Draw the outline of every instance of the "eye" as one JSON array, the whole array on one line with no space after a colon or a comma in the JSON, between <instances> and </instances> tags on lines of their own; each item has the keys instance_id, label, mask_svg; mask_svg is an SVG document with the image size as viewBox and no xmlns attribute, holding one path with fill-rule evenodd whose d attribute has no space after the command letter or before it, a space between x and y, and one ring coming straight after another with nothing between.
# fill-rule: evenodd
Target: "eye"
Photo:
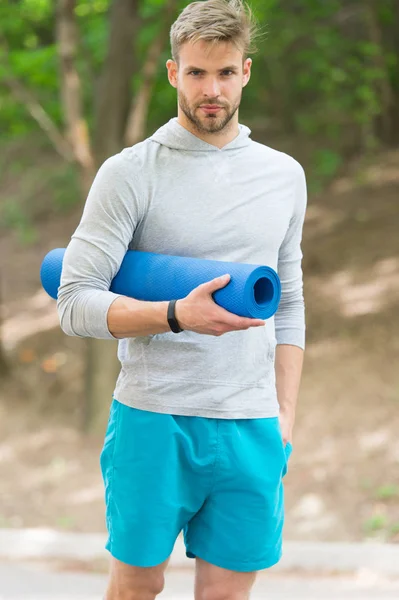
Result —
<instances>
[{"instance_id":1,"label":"eye","mask_svg":"<svg viewBox=\"0 0 399 600\"><path fill-rule=\"evenodd\" d=\"M235 73L231 70L224 70L222 73L222 75L227 76L232 75L230 74L234 74Z\"/></svg>"},{"instance_id":2,"label":"eye","mask_svg":"<svg viewBox=\"0 0 399 600\"><path fill-rule=\"evenodd\" d=\"M196 76L201 74L201 71L192 71L188 73L190 74L188 75L192 75Z\"/></svg>"}]
</instances>

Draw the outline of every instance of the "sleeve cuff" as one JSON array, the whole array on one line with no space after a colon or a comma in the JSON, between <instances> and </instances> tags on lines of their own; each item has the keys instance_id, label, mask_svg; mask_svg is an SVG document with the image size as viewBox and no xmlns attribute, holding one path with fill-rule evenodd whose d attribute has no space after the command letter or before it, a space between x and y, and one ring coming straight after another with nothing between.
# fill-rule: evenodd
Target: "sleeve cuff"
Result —
<instances>
[{"instance_id":1,"label":"sleeve cuff","mask_svg":"<svg viewBox=\"0 0 399 600\"><path fill-rule=\"evenodd\" d=\"M87 328L90 332L90 336L99 339L110 339L120 341L110 331L108 327L107 318L108 312L110 307L116 299L123 295L107 291L99 292L99 294L95 303L95 308L93 311L89 310L88 313L89 315Z\"/></svg>"},{"instance_id":2,"label":"sleeve cuff","mask_svg":"<svg viewBox=\"0 0 399 600\"><path fill-rule=\"evenodd\" d=\"M300 347L303 351L305 348L305 330L293 329L284 329L276 332L276 337L277 345L282 344L292 345Z\"/></svg>"}]
</instances>

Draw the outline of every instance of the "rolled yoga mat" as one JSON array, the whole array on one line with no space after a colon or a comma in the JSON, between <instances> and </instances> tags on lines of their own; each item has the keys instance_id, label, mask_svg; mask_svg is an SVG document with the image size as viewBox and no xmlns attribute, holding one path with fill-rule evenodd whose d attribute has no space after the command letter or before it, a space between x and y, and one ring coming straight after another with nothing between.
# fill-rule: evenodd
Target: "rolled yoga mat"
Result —
<instances>
[{"instance_id":1,"label":"rolled yoga mat","mask_svg":"<svg viewBox=\"0 0 399 600\"><path fill-rule=\"evenodd\" d=\"M212 296L216 304L239 316L266 319L274 315L277 310L281 295L281 286L279 277L272 268L265 266L185 257L132 250L128 250L121 264L120 270L111 282L110 291L140 300L149 301L165 301L184 298L195 288L201 284L228 273L230 274L230 281L225 287L215 291ZM57 298L65 249L59 247L49 252L43 260L40 273L41 281L46 292L53 298Z\"/></svg>"}]
</instances>

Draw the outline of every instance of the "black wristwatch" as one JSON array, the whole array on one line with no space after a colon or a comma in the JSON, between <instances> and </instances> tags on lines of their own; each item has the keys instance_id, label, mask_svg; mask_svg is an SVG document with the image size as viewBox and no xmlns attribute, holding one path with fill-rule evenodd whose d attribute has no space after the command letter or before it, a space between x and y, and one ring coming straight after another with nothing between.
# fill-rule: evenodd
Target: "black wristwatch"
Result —
<instances>
[{"instance_id":1,"label":"black wristwatch","mask_svg":"<svg viewBox=\"0 0 399 600\"><path fill-rule=\"evenodd\" d=\"M176 319L175 312L175 305L177 301L178 300L171 300L169 303L168 307L167 316L168 322L171 329L174 333L179 333L183 331L184 331L179 325Z\"/></svg>"}]
</instances>

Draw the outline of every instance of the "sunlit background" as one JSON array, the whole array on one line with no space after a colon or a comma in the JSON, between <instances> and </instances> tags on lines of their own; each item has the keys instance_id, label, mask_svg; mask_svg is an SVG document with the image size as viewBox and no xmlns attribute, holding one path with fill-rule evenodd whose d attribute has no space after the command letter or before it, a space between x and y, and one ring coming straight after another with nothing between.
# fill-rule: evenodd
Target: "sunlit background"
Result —
<instances>
[{"instance_id":1,"label":"sunlit background","mask_svg":"<svg viewBox=\"0 0 399 600\"><path fill-rule=\"evenodd\" d=\"M305 297L307 308L307 348L289 471L285 480L287 516L285 530L286 540L399 542L399 322L398 317L399 283L399 6L396 0L365 2L358 0L252 0L251 5L264 30L254 60L252 78L243 95L239 121L251 128L253 139L294 156L306 168L309 203L303 238ZM105 532L103 490L98 462L117 370L115 342L69 338L60 331L55 304L40 287L39 270L43 256L52 248L66 246L79 220L92 177L105 158L145 138L176 114L176 91L167 81L165 63L169 56L169 27L187 2L155 0L81 0L76 1L12 0L0 3L0 265L1 280L0 399L0 528L46 527L77 532Z\"/></svg>"}]
</instances>

